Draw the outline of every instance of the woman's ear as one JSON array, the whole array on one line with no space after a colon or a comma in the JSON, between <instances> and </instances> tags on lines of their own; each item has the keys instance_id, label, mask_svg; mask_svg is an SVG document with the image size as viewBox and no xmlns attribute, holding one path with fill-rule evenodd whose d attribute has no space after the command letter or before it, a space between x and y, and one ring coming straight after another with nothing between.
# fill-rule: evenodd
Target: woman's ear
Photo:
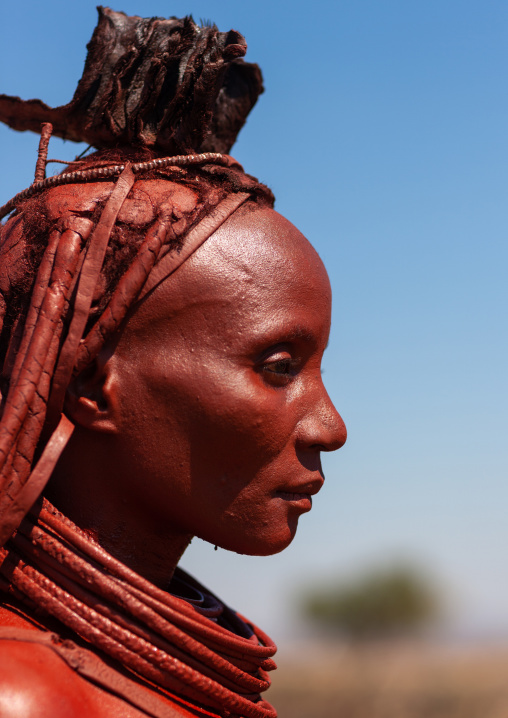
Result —
<instances>
[{"instance_id":1,"label":"woman's ear","mask_svg":"<svg viewBox=\"0 0 508 718\"><path fill-rule=\"evenodd\" d=\"M100 356L95 360L78 375L72 379L66 393L64 408L66 415L77 425L90 430L105 433L117 433L118 428L117 421L116 383L115 378L114 363L111 359L111 355L104 357Z\"/></svg>"}]
</instances>

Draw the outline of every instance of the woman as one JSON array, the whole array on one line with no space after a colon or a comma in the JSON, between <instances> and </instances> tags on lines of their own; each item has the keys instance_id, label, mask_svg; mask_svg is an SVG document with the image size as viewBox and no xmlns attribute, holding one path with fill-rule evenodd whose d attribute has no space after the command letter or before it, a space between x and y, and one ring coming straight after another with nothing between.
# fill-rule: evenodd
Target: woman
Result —
<instances>
[{"instance_id":1,"label":"woman","mask_svg":"<svg viewBox=\"0 0 508 718\"><path fill-rule=\"evenodd\" d=\"M241 35L198 27L190 20L140 20L102 9L83 76L71 104L55 109L1 97L0 116L18 129L32 128L42 119L52 122L59 134L90 141L100 151L69 166L57 179L43 180L50 126L43 131L34 185L7 204L3 214L14 211L4 228L0 253L2 380L3 413L0 429L2 543L0 578L5 597L0 613L0 716L276 716L272 707L262 698L275 649L270 639L175 567L193 535L239 553L265 555L283 550L294 537L299 516L311 508L312 497L323 483L319 452L337 449L345 442L345 427L323 388L319 366L330 328L330 286L320 259L304 237L272 208L273 195L225 154L261 89L259 70L240 61L246 47Z\"/></svg>"}]
</instances>

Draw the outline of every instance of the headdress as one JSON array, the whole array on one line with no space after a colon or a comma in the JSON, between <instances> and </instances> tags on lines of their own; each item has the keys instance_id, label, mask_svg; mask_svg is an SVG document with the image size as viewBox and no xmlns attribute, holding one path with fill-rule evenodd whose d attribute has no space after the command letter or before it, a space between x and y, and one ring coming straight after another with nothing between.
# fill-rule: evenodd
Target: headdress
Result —
<instances>
[{"instance_id":1,"label":"headdress","mask_svg":"<svg viewBox=\"0 0 508 718\"><path fill-rule=\"evenodd\" d=\"M42 102L0 95L0 120L19 130L42 130L34 183L0 209L1 216L14 212L3 227L0 242L0 342L2 415L0 421L0 546L0 586L24 601L43 608L85 639L149 681L203 704L254 718L274 715L273 709L258 696L269 683L263 670L273 667L274 646L260 631L243 623L238 636L229 633L219 611L214 620L156 589L111 557L40 496L74 427L62 410L69 381L95 358L106 340L117 331L142 292L154 265L164 260L169 275L242 204L251 199L270 205L274 200L268 189L249 176L227 153L262 88L260 69L241 60L247 48L243 37L235 31L220 33L215 26L199 27L190 19L140 19L99 7L99 23L91 40L83 76L69 105L51 109ZM45 179L50 130L60 137L88 142L101 151L70 163L61 174ZM137 180L153 188L158 181L165 180L164 194L148 204L136 189Z\"/></svg>"}]
</instances>

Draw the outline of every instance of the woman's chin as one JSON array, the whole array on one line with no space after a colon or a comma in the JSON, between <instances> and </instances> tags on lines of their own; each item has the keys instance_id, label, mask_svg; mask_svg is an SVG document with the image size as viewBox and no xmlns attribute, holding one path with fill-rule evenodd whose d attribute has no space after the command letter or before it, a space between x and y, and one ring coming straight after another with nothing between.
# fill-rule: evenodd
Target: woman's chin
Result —
<instances>
[{"instance_id":1,"label":"woman's chin","mask_svg":"<svg viewBox=\"0 0 508 718\"><path fill-rule=\"evenodd\" d=\"M237 535L220 542L209 541L209 542L222 548L242 555L259 556L269 556L279 553L288 547L291 543L295 536L297 527L297 519L282 529L266 534L257 533L253 535L245 536L241 538Z\"/></svg>"}]
</instances>

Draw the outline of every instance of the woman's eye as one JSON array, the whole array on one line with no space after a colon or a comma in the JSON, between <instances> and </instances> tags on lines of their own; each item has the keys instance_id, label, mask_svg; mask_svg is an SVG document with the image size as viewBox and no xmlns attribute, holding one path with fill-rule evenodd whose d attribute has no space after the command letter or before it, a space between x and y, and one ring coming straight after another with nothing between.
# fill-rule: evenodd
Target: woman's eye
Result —
<instances>
[{"instance_id":1,"label":"woman's eye","mask_svg":"<svg viewBox=\"0 0 508 718\"><path fill-rule=\"evenodd\" d=\"M292 363L291 359L281 359L276 361L265 364L263 368L266 371L271 372L277 374L290 374L292 367Z\"/></svg>"},{"instance_id":2,"label":"woman's eye","mask_svg":"<svg viewBox=\"0 0 508 718\"><path fill-rule=\"evenodd\" d=\"M265 379L266 380L273 384L279 385L283 385L290 381L295 372L295 361L289 356L279 358L275 358L265 361L261 368Z\"/></svg>"}]
</instances>

